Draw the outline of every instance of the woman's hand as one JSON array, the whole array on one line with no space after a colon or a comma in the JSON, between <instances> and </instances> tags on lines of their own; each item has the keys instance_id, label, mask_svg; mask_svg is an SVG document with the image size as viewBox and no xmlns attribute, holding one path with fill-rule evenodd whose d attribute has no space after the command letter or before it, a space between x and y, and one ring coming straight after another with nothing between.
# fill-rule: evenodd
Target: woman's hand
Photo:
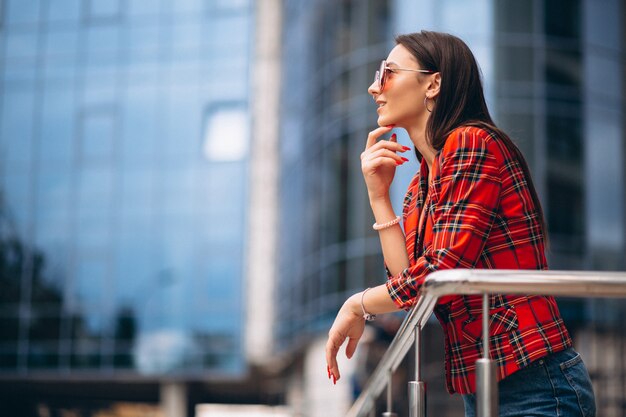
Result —
<instances>
[{"instance_id":1,"label":"woman's hand","mask_svg":"<svg viewBox=\"0 0 626 417\"><path fill-rule=\"evenodd\" d=\"M333 383L340 379L340 374L336 358L339 350L347 338L348 342L346 349L346 355L349 360L352 357L356 349L359 340L364 332L365 320L360 312L360 293L352 296L347 300L339 311L333 324L329 332L329 336L326 348L326 354L328 377L333 379Z\"/></svg>"},{"instance_id":2,"label":"woman's hand","mask_svg":"<svg viewBox=\"0 0 626 417\"><path fill-rule=\"evenodd\" d=\"M389 189L394 177L396 167L409 160L395 153L397 152L404 152L410 149L397 143L397 138L394 133L390 140L384 140L376 141L380 136L391 131L394 125L377 128L369 133L365 149L361 156L361 165L370 200L388 197Z\"/></svg>"}]
</instances>

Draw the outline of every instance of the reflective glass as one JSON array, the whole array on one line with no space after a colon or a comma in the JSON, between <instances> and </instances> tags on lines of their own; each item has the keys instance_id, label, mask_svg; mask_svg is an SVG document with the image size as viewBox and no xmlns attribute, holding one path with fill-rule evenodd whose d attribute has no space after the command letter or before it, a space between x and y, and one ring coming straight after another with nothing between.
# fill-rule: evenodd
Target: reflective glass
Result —
<instances>
[{"instance_id":1,"label":"reflective glass","mask_svg":"<svg viewBox=\"0 0 626 417\"><path fill-rule=\"evenodd\" d=\"M108 18L116 17L120 15L121 0L87 0L89 17L93 19Z\"/></svg>"},{"instance_id":2,"label":"reflective glass","mask_svg":"<svg viewBox=\"0 0 626 417\"><path fill-rule=\"evenodd\" d=\"M127 90L126 96L122 104L122 109L121 144L120 149L122 158L131 168L137 159L142 159L150 161L154 160L154 156L156 151L156 141L158 137L157 108L158 102L158 92L157 88L153 86L145 87L139 87L133 86Z\"/></svg>"},{"instance_id":3,"label":"reflective glass","mask_svg":"<svg viewBox=\"0 0 626 417\"><path fill-rule=\"evenodd\" d=\"M67 214L69 207L72 183L71 166L66 164L49 165L41 164L37 184L37 204L38 214L51 213L58 216Z\"/></svg>"},{"instance_id":4,"label":"reflective glass","mask_svg":"<svg viewBox=\"0 0 626 417\"><path fill-rule=\"evenodd\" d=\"M161 11L160 2L156 1L134 0L129 0L125 3L127 3L128 13L132 15L157 14Z\"/></svg>"},{"instance_id":5,"label":"reflective glass","mask_svg":"<svg viewBox=\"0 0 626 417\"><path fill-rule=\"evenodd\" d=\"M161 44L160 39L160 30L158 25L143 25L139 26L131 27L128 34L129 39L128 46L130 49L129 57L131 64L137 62L143 62L147 59L155 59L159 56Z\"/></svg>"},{"instance_id":6,"label":"reflective glass","mask_svg":"<svg viewBox=\"0 0 626 417\"><path fill-rule=\"evenodd\" d=\"M535 49L531 45L523 46L504 45L497 47L497 63L496 67L498 72L498 78L504 81L534 81L534 69L535 65L534 54ZM529 91L526 93L530 94L533 92Z\"/></svg>"},{"instance_id":7,"label":"reflective glass","mask_svg":"<svg viewBox=\"0 0 626 417\"><path fill-rule=\"evenodd\" d=\"M6 36L6 56L8 59L15 58L34 58L37 54L37 47L38 37L36 32L27 32L9 31Z\"/></svg>"},{"instance_id":8,"label":"reflective glass","mask_svg":"<svg viewBox=\"0 0 626 417\"><path fill-rule=\"evenodd\" d=\"M213 0L211 3L215 11L243 11L249 4L249 0Z\"/></svg>"},{"instance_id":9,"label":"reflective glass","mask_svg":"<svg viewBox=\"0 0 626 417\"><path fill-rule=\"evenodd\" d=\"M28 225L30 220L31 208L29 195L31 190L32 174L28 171L8 171L4 173L4 186L2 190L4 194L3 198L6 212L9 219L13 222L17 229L16 231L18 236L27 236Z\"/></svg>"},{"instance_id":10,"label":"reflective glass","mask_svg":"<svg viewBox=\"0 0 626 417\"><path fill-rule=\"evenodd\" d=\"M153 211L153 207L156 196L154 192L154 173L151 167L142 170L140 169L129 167L129 169L124 171L122 178L122 185L120 206L123 216L140 217L147 218Z\"/></svg>"},{"instance_id":11,"label":"reflective glass","mask_svg":"<svg viewBox=\"0 0 626 417\"><path fill-rule=\"evenodd\" d=\"M205 117L203 140L203 154L206 159L210 161L236 161L241 160L247 156L248 150L248 116L247 111L244 106L218 105L209 108Z\"/></svg>"},{"instance_id":12,"label":"reflective glass","mask_svg":"<svg viewBox=\"0 0 626 417\"><path fill-rule=\"evenodd\" d=\"M112 157L116 131L116 119L113 111L102 110L98 111L89 112L83 116L83 120L81 140L81 157L85 159L89 159L109 161Z\"/></svg>"},{"instance_id":13,"label":"reflective glass","mask_svg":"<svg viewBox=\"0 0 626 417\"><path fill-rule=\"evenodd\" d=\"M12 61L10 60L5 61L3 70L4 74L4 88L7 90L13 90L19 88L32 88L34 84L37 70L37 68L34 62L19 60Z\"/></svg>"},{"instance_id":14,"label":"reflective glass","mask_svg":"<svg viewBox=\"0 0 626 417\"><path fill-rule=\"evenodd\" d=\"M200 0L178 0L172 3L174 13L200 13L204 11L205 7L206 1Z\"/></svg>"},{"instance_id":15,"label":"reflective glass","mask_svg":"<svg viewBox=\"0 0 626 417\"><path fill-rule=\"evenodd\" d=\"M202 109L202 103L198 96L197 88L170 88L168 100L163 104L166 104L165 110L160 119L166 121L167 130L161 143L160 150L165 158L177 158L189 161L199 157L201 150L200 146L201 140L199 126L201 125ZM237 126L223 127L229 129L238 130ZM233 146L237 146L236 142Z\"/></svg>"},{"instance_id":16,"label":"reflective glass","mask_svg":"<svg viewBox=\"0 0 626 417\"><path fill-rule=\"evenodd\" d=\"M106 260L102 258L94 258L86 256L80 256L77 262L75 277L75 290L78 303L84 306L99 306L107 295L106 290L105 281L108 277L107 264ZM100 320L91 320L90 322L92 331L99 330L99 325L102 324Z\"/></svg>"},{"instance_id":17,"label":"reflective glass","mask_svg":"<svg viewBox=\"0 0 626 417\"><path fill-rule=\"evenodd\" d=\"M87 28L86 65L96 67L104 65L110 66L118 63L119 59L120 31L117 25L109 26L95 26Z\"/></svg>"},{"instance_id":18,"label":"reflective glass","mask_svg":"<svg viewBox=\"0 0 626 417\"><path fill-rule=\"evenodd\" d=\"M78 49L78 38L79 30L52 30L47 32L45 38L45 54L46 58L60 56L69 61L71 61L75 59Z\"/></svg>"},{"instance_id":19,"label":"reflective glass","mask_svg":"<svg viewBox=\"0 0 626 417\"><path fill-rule=\"evenodd\" d=\"M81 12L81 0L54 0L47 3L48 17L49 21L76 21L80 20Z\"/></svg>"},{"instance_id":20,"label":"reflective glass","mask_svg":"<svg viewBox=\"0 0 626 417\"><path fill-rule=\"evenodd\" d=\"M34 115L34 90L30 88L13 91L5 91L2 109L1 128L1 142L3 145L2 151L5 162L11 167L30 167L30 163L32 159L33 147L33 126L32 119Z\"/></svg>"},{"instance_id":21,"label":"reflective glass","mask_svg":"<svg viewBox=\"0 0 626 417\"><path fill-rule=\"evenodd\" d=\"M41 136L39 154L39 161L54 161L68 165L73 161L74 154L75 114L76 114L74 86L62 86L46 85L43 96L43 103L41 119Z\"/></svg>"},{"instance_id":22,"label":"reflective glass","mask_svg":"<svg viewBox=\"0 0 626 417\"><path fill-rule=\"evenodd\" d=\"M117 74L115 70L109 66L105 68L91 68L84 71L84 81L83 98L82 103L87 107L100 107L103 105L110 105L116 102L117 96Z\"/></svg>"},{"instance_id":23,"label":"reflective glass","mask_svg":"<svg viewBox=\"0 0 626 417\"><path fill-rule=\"evenodd\" d=\"M82 170L79 176L78 203L78 211L79 215L106 217L112 203L112 196L114 173L110 167L101 167L93 166Z\"/></svg>"},{"instance_id":24,"label":"reflective glass","mask_svg":"<svg viewBox=\"0 0 626 417\"><path fill-rule=\"evenodd\" d=\"M6 29L0 120L0 157L4 166L1 189L17 234L32 237L43 262L33 281L33 304L20 359L30 368L48 370L66 367L93 371L108 368L134 368L145 373L206 369L238 372L242 369L240 301L246 192L246 166L248 147L248 118L248 66L250 19L245 15L248 1L214 3L201 0L181 0L170 4L139 0L70 0L38 1L6 0L4 6ZM17 367L17 334L5 335L20 324L9 303L2 303L0 311L0 363L2 369ZM208 101L218 97L230 106L216 120L233 124L227 130L205 129ZM211 149L219 161L207 160L204 147L208 130L236 150L235 162L223 157L227 151ZM221 80L205 70L223 61L230 63ZM40 11L48 21L42 26L36 25ZM202 291L215 291L189 303ZM210 246L212 254L207 257L200 248ZM197 311L212 311L210 320ZM222 194L207 194L208 188Z\"/></svg>"},{"instance_id":25,"label":"reflective glass","mask_svg":"<svg viewBox=\"0 0 626 417\"><path fill-rule=\"evenodd\" d=\"M162 212L167 216L193 216L196 197L195 190L195 172L187 167L183 169L171 169L161 173L160 177L161 191L163 198Z\"/></svg>"},{"instance_id":26,"label":"reflective glass","mask_svg":"<svg viewBox=\"0 0 626 417\"><path fill-rule=\"evenodd\" d=\"M76 237L76 245L80 248L87 251L96 250L101 250L104 248L108 248L111 242L113 225L111 221L110 216L106 216L106 213L100 214L81 214L76 223L77 230L75 235Z\"/></svg>"},{"instance_id":27,"label":"reflective glass","mask_svg":"<svg viewBox=\"0 0 626 417\"><path fill-rule=\"evenodd\" d=\"M3 10L6 15L6 19L9 24L35 23L39 21L40 9L42 1L40 0L5 0Z\"/></svg>"},{"instance_id":28,"label":"reflective glass","mask_svg":"<svg viewBox=\"0 0 626 417\"><path fill-rule=\"evenodd\" d=\"M235 15L231 16L224 16L217 19L212 19L210 24L205 26L208 34L208 42L216 47L234 50L240 53L243 58L247 55L245 49L248 43L250 26L250 18L245 15ZM223 41L227 38L228 42Z\"/></svg>"},{"instance_id":29,"label":"reflective glass","mask_svg":"<svg viewBox=\"0 0 626 417\"><path fill-rule=\"evenodd\" d=\"M201 45L206 42L203 37L204 27L207 24L203 21L199 21L195 22L186 22L172 26L172 57L176 59L186 58L191 59L197 59L200 57Z\"/></svg>"},{"instance_id":30,"label":"reflective glass","mask_svg":"<svg viewBox=\"0 0 626 417\"><path fill-rule=\"evenodd\" d=\"M114 265L115 283L114 287L116 292L115 300L121 306L129 306L136 316L137 315L141 301L155 292L167 282L155 264L157 256L156 245L152 231L140 229L139 230L118 235L114 249Z\"/></svg>"}]
</instances>

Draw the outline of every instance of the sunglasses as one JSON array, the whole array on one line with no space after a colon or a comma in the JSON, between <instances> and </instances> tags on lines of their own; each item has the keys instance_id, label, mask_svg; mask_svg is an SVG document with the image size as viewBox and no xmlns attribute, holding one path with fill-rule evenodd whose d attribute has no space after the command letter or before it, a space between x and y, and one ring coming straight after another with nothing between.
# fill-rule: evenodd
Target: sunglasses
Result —
<instances>
[{"instance_id":1,"label":"sunglasses","mask_svg":"<svg viewBox=\"0 0 626 417\"><path fill-rule=\"evenodd\" d=\"M431 70L417 69L395 68L391 68L387 66L386 60L383 60L380 65L380 69L376 71L374 81L377 83L379 91L382 92L387 79L387 73L393 71L406 71L422 73L430 74L436 72Z\"/></svg>"}]
</instances>

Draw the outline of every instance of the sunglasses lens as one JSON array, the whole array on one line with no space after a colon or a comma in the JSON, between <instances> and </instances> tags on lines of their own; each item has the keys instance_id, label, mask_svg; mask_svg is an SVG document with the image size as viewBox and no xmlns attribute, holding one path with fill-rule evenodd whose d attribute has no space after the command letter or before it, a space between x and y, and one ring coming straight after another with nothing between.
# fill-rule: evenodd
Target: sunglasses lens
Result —
<instances>
[{"instance_id":1,"label":"sunglasses lens","mask_svg":"<svg viewBox=\"0 0 626 417\"><path fill-rule=\"evenodd\" d=\"M381 63L379 71L379 87L381 91L384 87L386 79L386 62L384 59Z\"/></svg>"}]
</instances>

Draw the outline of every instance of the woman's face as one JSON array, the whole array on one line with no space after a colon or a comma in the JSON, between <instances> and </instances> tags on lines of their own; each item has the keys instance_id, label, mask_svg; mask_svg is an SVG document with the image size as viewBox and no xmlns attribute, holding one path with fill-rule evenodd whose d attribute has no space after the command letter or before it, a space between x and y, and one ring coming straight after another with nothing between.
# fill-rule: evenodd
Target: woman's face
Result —
<instances>
[{"instance_id":1,"label":"woman's face","mask_svg":"<svg viewBox=\"0 0 626 417\"><path fill-rule=\"evenodd\" d=\"M426 111L424 100L429 83L425 81L429 75L408 71L393 71L393 68L412 69L416 70L421 68L411 53L403 45L397 45L392 49L387 58L387 65L391 70L387 71L384 89L380 91L377 80L373 82L368 89L368 93L372 95L378 106L377 110L378 116L378 125L382 126L393 125L406 128L420 118Z\"/></svg>"}]
</instances>

